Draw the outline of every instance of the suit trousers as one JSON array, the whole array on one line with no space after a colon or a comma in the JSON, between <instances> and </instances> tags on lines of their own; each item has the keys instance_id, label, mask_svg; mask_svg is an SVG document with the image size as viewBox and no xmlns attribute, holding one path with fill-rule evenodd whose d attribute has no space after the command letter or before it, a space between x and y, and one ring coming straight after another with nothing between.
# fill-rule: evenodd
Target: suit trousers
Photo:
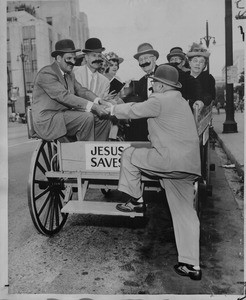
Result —
<instances>
[{"instance_id":1,"label":"suit trousers","mask_svg":"<svg viewBox=\"0 0 246 300\"><path fill-rule=\"evenodd\" d=\"M140 198L142 195L141 182L141 175L145 174L159 177L161 186L165 189L166 195L172 218L176 243L178 254L178 261L181 262L193 265L199 265L199 251L200 229L200 223L196 212L193 206L194 196L194 181L197 177L196 175L178 172L157 172L152 169L146 169L146 165L147 157L143 162L143 166L142 168L139 162L137 166L131 163L132 158L136 155L138 158L141 154L141 148L128 147L123 153L121 159L120 179L119 180L118 190L128 194L135 198ZM157 159L161 160L162 158L156 150ZM146 156L148 151L145 150Z\"/></svg>"},{"instance_id":2,"label":"suit trousers","mask_svg":"<svg viewBox=\"0 0 246 300\"><path fill-rule=\"evenodd\" d=\"M76 136L77 141L104 141L108 140L109 133L110 129L110 121L105 119L100 119L96 116L89 112L84 112L72 110L67 110L63 112L63 114L67 130L66 137L72 137Z\"/></svg>"}]
</instances>

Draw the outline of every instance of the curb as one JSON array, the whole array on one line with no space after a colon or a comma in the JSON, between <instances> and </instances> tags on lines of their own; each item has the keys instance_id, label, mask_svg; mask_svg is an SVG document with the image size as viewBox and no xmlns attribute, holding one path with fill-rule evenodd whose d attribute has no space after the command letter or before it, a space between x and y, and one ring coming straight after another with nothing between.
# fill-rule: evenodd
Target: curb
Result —
<instances>
[{"instance_id":1,"label":"curb","mask_svg":"<svg viewBox=\"0 0 246 300\"><path fill-rule=\"evenodd\" d=\"M234 164L237 171L238 175L244 178L244 169L242 167L238 162L234 156L231 152L225 145L223 141L219 136L213 127L213 132L215 135L215 137L218 141L221 147L222 147L226 154L229 160Z\"/></svg>"}]
</instances>

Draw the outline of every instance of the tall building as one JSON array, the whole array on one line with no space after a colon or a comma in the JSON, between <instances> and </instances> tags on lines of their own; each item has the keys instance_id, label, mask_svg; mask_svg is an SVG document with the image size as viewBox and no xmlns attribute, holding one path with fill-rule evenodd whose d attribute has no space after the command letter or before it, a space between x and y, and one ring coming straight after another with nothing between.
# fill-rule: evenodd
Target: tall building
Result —
<instances>
[{"instance_id":1,"label":"tall building","mask_svg":"<svg viewBox=\"0 0 246 300\"><path fill-rule=\"evenodd\" d=\"M31 1L7 1L7 67L9 86L15 87L19 87L19 97L15 104L16 112L25 113L25 99L28 100L26 96L31 96L33 85L33 81L38 70L44 66L52 62L51 51L53 51L55 43L59 40L65 38L69 38L74 41L76 48L83 48L85 42L89 37L89 33L87 17L85 13L79 11L79 0L55 0L51 1L47 0Z\"/></svg>"}]
</instances>

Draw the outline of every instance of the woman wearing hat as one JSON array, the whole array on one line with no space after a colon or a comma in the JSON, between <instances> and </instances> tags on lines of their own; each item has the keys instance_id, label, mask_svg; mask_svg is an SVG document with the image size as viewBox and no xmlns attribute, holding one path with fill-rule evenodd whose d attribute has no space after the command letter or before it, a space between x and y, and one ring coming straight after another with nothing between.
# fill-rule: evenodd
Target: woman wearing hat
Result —
<instances>
[{"instance_id":1,"label":"woman wearing hat","mask_svg":"<svg viewBox=\"0 0 246 300\"><path fill-rule=\"evenodd\" d=\"M117 73L119 69L119 65L124 61L124 59L120 57L115 53L114 52L110 52L106 54L105 53L105 58L109 61L110 65L109 63L108 69L107 67L104 74L109 80L113 80L111 79L116 78L121 81L120 78L115 74Z\"/></svg>"},{"instance_id":2,"label":"woman wearing hat","mask_svg":"<svg viewBox=\"0 0 246 300\"><path fill-rule=\"evenodd\" d=\"M138 148L130 147L124 150L121 159L120 175L118 189L123 195L124 203L118 204L116 208L123 212L138 212L144 209L142 196L141 179L142 174L146 174L159 177L162 186L165 190L173 222L176 243L178 251L178 264L174 266L175 271L182 276L187 276L194 280L200 280L202 275L199 265L199 220L193 207L194 189L193 182L201 173L199 140L194 118L188 103L182 96L178 89L182 86L178 80L178 73L177 69L169 65L164 64L159 66L151 77L153 86L153 92L146 101L139 103L134 102L116 105L111 108L111 114L116 116L119 119L136 119L147 118L149 136L149 140L151 144L151 148Z\"/></svg>"},{"instance_id":3,"label":"woman wearing hat","mask_svg":"<svg viewBox=\"0 0 246 300\"><path fill-rule=\"evenodd\" d=\"M215 101L216 92L215 85L215 81L214 77L210 74L209 74L208 70L205 70L210 54L208 51L198 44L194 43L193 44L190 49L187 53L188 61L189 61L190 69L189 74L198 80L200 84L201 90L200 100L204 103L205 106L208 106L214 99Z\"/></svg>"}]
</instances>

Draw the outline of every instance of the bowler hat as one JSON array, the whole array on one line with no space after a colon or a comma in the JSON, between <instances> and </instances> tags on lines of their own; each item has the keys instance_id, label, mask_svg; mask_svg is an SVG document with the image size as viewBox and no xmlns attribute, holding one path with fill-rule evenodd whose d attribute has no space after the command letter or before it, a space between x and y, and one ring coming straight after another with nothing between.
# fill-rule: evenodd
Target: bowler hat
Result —
<instances>
[{"instance_id":1,"label":"bowler hat","mask_svg":"<svg viewBox=\"0 0 246 300\"><path fill-rule=\"evenodd\" d=\"M159 58L159 54L158 51L154 50L151 44L147 43L143 43L139 45L137 49L137 55L136 53L133 57L138 60L139 56L143 55L144 54L152 54L157 57L155 58L157 59Z\"/></svg>"},{"instance_id":2,"label":"bowler hat","mask_svg":"<svg viewBox=\"0 0 246 300\"><path fill-rule=\"evenodd\" d=\"M171 57L176 56L180 57L183 60L185 60L186 56L185 58L185 53L183 51L181 47L173 47L170 51L170 52L167 56L167 60L170 61Z\"/></svg>"},{"instance_id":3,"label":"bowler hat","mask_svg":"<svg viewBox=\"0 0 246 300\"><path fill-rule=\"evenodd\" d=\"M157 67L153 76L148 77L151 78L155 80L166 84L173 87L180 88L182 87L182 84L178 81L179 79L179 74L178 70L174 67L166 64L162 64Z\"/></svg>"},{"instance_id":4,"label":"bowler hat","mask_svg":"<svg viewBox=\"0 0 246 300\"><path fill-rule=\"evenodd\" d=\"M105 49L106 48L102 47L102 45L101 41L97 38L89 38L85 43L85 49L81 50L85 53L90 52L95 52L100 53L105 50Z\"/></svg>"},{"instance_id":5,"label":"bowler hat","mask_svg":"<svg viewBox=\"0 0 246 300\"><path fill-rule=\"evenodd\" d=\"M73 41L69 39L64 39L56 42L55 47L55 52L54 50L51 54L52 57L56 57L58 55L62 53L72 53L80 51L82 49L75 49L75 47Z\"/></svg>"}]
</instances>

